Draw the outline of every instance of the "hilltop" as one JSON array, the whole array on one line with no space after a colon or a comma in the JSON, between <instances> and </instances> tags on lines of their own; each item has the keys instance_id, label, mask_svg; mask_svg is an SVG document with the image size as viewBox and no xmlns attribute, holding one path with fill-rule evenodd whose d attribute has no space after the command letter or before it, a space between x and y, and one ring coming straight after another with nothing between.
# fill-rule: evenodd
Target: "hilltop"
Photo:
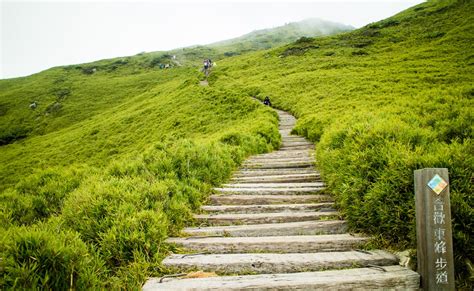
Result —
<instances>
[{"instance_id":1,"label":"hilltop","mask_svg":"<svg viewBox=\"0 0 474 291\"><path fill-rule=\"evenodd\" d=\"M173 87L176 93L185 86L194 84L200 75L192 65L199 66L204 58L223 59L230 50L235 54L243 54L247 52L280 45L303 36L314 36L348 30L347 26L320 20L309 20L298 23L293 23L283 26L256 32L218 44L186 48L165 52L141 53L135 56L103 60L90 63L53 68L44 72L23 78L0 80L0 144L3 155L0 171L1 190L11 185L34 170L32 163L37 164L37 159L48 160L47 165L67 164L84 160L87 164L106 162L112 157L123 152L133 153L134 147L131 142L124 142L124 132L115 132L120 128L100 131L106 135L99 138L95 133L91 144L103 143L103 139L116 139L120 136L122 146L107 143L107 150L89 152L77 155L78 145L70 141L64 143L60 141L65 137L76 138L84 128L91 127L90 132L98 131L92 128L111 120L110 113L116 118L122 113L133 114L133 109L125 108L131 105L138 110L137 106L150 92L152 88L160 88L162 92ZM63 147L63 151L71 154L61 154L61 162L57 161L58 154L45 153L45 149L51 140ZM20 159L15 159L20 148L35 154L35 159L27 154ZM161 70L160 65L169 64L173 66L173 70ZM144 138L132 135L128 138L136 140ZM176 84L169 86L173 83L182 83L178 90ZM162 96L164 92L153 95ZM153 125L147 123L145 128ZM88 147L83 145L81 151ZM97 144L89 149L97 148ZM90 138L86 137L84 143Z\"/></svg>"},{"instance_id":2,"label":"hilltop","mask_svg":"<svg viewBox=\"0 0 474 291\"><path fill-rule=\"evenodd\" d=\"M302 21L289 23L281 26L254 31L239 37L210 44L206 45L200 45L177 49L163 53L157 52L148 54L157 61L174 63L172 56L176 56L179 61L179 65L201 65L202 58L210 58L213 60L218 60L251 52L273 48L290 43L302 37L319 37L338 33L353 30L352 26L342 24L315 18L310 18Z\"/></svg>"},{"instance_id":3,"label":"hilltop","mask_svg":"<svg viewBox=\"0 0 474 291\"><path fill-rule=\"evenodd\" d=\"M257 30L237 38L215 43L208 46L213 48L227 56L239 55L246 52L272 48L295 41L302 37L315 37L329 35L352 30L354 29L352 26L336 23L315 18L311 18L298 22L289 23L279 27L268 29Z\"/></svg>"},{"instance_id":4,"label":"hilltop","mask_svg":"<svg viewBox=\"0 0 474 291\"><path fill-rule=\"evenodd\" d=\"M137 288L148 276L164 274L160 261L173 247L163 243L167 236L176 235L210 194L212 187L226 181L233 170L249 155L271 151L280 145L276 114L251 99L269 96L275 106L291 112L299 118L295 131L315 142L318 167L352 230L365 232L381 238L375 244L399 249L414 248L413 170L425 167L447 167L450 173L456 268L459 288L472 286L469 270L474 255L472 237L473 206L473 111L473 1L446 0L423 3L385 20L352 31L325 37L295 36L295 42L266 50L267 39L256 31L239 40L166 52L145 53L134 56L55 68L27 77L0 81L0 119L2 138L0 149L0 182L1 256L8 272L2 278L6 288L32 288L40 285L46 288ZM210 76L208 88L197 85L204 76L198 70L202 57L220 60ZM158 69L163 62L175 64L172 69ZM280 45L276 34L270 37L270 45ZM28 107L36 100L37 108ZM172 63L175 54L179 63Z\"/></svg>"},{"instance_id":5,"label":"hilltop","mask_svg":"<svg viewBox=\"0 0 474 291\"><path fill-rule=\"evenodd\" d=\"M56 67L31 76L0 81L0 219L2 270L8 269L1 282L2 288L38 288L64 289L74 286L78 289L97 288L135 288L142 284L151 271L159 269L161 260L171 247L162 243L167 236L175 234L191 220L191 215L210 194L212 187L226 181L232 172L248 155L270 151L280 145L277 114L237 91L199 86L199 81L203 76L199 69L203 58L223 56L229 46L219 52L217 47L213 49L200 47L181 49L183 53L171 52L141 53L135 56L103 60L90 63ZM160 64L172 64L171 69L161 69ZM262 47L256 39L255 49Z\"/></svg>"}]
</instances>

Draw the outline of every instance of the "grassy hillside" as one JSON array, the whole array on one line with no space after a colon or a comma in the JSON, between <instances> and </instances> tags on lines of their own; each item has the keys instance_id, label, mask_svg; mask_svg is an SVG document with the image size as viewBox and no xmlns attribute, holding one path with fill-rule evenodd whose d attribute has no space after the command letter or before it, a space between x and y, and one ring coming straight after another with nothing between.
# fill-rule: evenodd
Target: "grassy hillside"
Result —
<instances>
[{"instance_id":1,"label":"grassy hillside","mask_svg":"<svg viewBox=\"0 0 474 291\"><path fill-rule=\"evenodd\" d=\"M142 53L133 56L55 68L27 77L0 81L0 254L0 289L17 289L42 287L47 289L134 288L140 287L147 276L162 274L161 259L170 249L163 242L168 235L174 235L186 223L191 223L191 214L209 195L212 187L226 180L232 171L247 155L268 151L279 146L276 114L249 98L249 91L198 86L202 75L194 64L200 65L202 58L222 59L230 49L234 55L282 44L302 36L333 32L346 28L332 23L318 22L298 26L294 24L248 35L233 41L211 46L188 48L167 52ZM172 64L172 69L159 69L162 64Z\"/></svg>"},{"instance_id":2,"label":"grassy hillside","mask_svg":"<svg viewBox=\"0 0 474 291\"><path fill-rule=\"evenodd\" d=\"M283 26L270 29L257 30L237 38L224 41L209 45L209 47L214 48L226 56L239 55L246 52L267 49L292 42L302 37L313 37L329 35L352 30L353 27L341 24L314 18L312 19L307 19L299 22L289 23Z\"/></svg>"},{"instance_id":3,"label":"grassy hillside","mask_svg":"<svg viewBox=\"0 0 474 291\"><path fill-rule=\"evenodd\" d=\"M294 41L302 37L313 37L329 35L352 30L351 26L318 19L308 19L298 22L290 23L285 25L269 29L257 30L239 37L207 45L201 45L177 49L165 52L144 53L140 54L143 58L150 58L149 63L153 66L167 63L178 66L185 65L193 65L197 66L202 65L202 60L209 57L213 60L220 60L231 56L242 55L249 52L277 47ZM176 59L172 58L176 55Z\"/></svg>"},{"instance_id":4,"label":"grassy hillside","mask_svg":"<svg viewBox=\"0 0 474 291\"><path fill-rule=\"evenodd\" d=\"M47 289L138 288L149 274L162 275L160 261L170 248L162 243L168 235L172 235L191 220L191 214L209 195L212 187L226 180L234 168L249 154L268 151L279 145L276 114L248 97L231 90L198 86L201 75L196 68L151 69L139 58L126 61L114 69L118 60L109 60L90 64L52 69L29 77L1 81L2 129L4 143L0 148L0 177L1 181L0 208L0 269L0 289L27 289L41 286ZM6 132L23 132L23 136L14 133L8 140ZM32 101L38 102L35 110L28 107Z\"/></svg>"},{"instance_id":5,"label":"grassy hillside","mask_svg":"<svg viewBox=\"0 0 474 291\"><path fill-rule=\"evenodd\" d=\"M380 237L378 243L400 248L414 248L413 170L425 167L447 167L450 171L456 267L459 288L472 285L468 268L473 256L473 143L473 6L472 1L432 1L417 6L391 18L348 33L322 38L302 38L284 47L226 58L236 52L265 48L268 43L258 32L247 36L256 40L255 47L241 39L245 46L194 47L168 52L145 53L133 56L51 69L28 77L0 81L0 267L0 289L29 289L41 286L47 289L99 289L138 288L148 275L163 275L161 260L171 247L163 243L166 236L176 234L183 225L191 222L191 214L206 199L213 186L225 181L246 156L278 147L277 115L249 98L269 95L276 106L290 111L299 117L296 131L316 142L319 168L352 228ZM197 84L202 76L192 64L199 64L203 57L222 58L210 77L210 87L202 87ZM174 63L173 69L159 70L159 64ZM34 110L29 107L34 101L38 105ZM273 35L271 44L279 44Z\"/></svg>"},{"instance_id":6,"label":"grassy hillside","mask_svg":"<svg viewBox=\"0 0 474 291\"><path fill-rule=\"evenodd\" d=\"M223 61L212 76L211 85L215 88L244 89L261 98L268 95L276 106L291 111L299 118L295 131L317 142L317 160L325 180L336 197L338 204L353 229L367 232L380 237L380 243L396 245L400 248L415 248L413 170L426 167L447 167L450 173L456 271L460 284L472 284L472 259L474 255L474 207L472 178L474 169L473 122L474 108L472 99L474 94L473 37L474 10L473 1L428 1L395 16L351 32L330 37L312 39L304 38L288 46Z\"/></svg>"}]
</instances>

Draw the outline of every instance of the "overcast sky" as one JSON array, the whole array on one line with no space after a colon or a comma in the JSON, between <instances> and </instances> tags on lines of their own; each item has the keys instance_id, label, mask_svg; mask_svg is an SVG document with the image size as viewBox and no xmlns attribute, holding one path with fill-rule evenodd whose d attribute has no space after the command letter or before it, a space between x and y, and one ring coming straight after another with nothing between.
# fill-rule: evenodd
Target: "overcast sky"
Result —
<instances>
[{"instance_id":1,"label":"overcast sky","mask_svg":"<svg viewBox=\"0 0 474 291\"><path fill-rule=\"evenodd\" d=\"M372 22L386 18L423 1L417 0L338 1L338 0L291 2L262 0L253 2L249 0L212 2L156 1L147 0L143 1L64 1L58 2L1 0L1 43L0 78L8 78L29 75L54 66L82 63L107 58L131 55L144 51L166 50L198 44L206 44L239 36L257 29L270 28L305 19L315 17L360 27Z\"/></svg>"}]
</instances>

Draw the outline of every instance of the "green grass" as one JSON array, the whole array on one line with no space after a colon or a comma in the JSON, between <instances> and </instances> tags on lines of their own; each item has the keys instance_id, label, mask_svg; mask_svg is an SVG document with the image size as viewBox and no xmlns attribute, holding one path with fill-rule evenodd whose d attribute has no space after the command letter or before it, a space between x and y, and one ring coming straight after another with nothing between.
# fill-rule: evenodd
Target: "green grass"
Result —
<instances>
[{"instance_id":1,"label":"green grass","mask_svg":"<svg viewBox=\"0 0 474 291\"><path fill-rule=\"evenodd\" d=\"M472 286L472 274L467 266L474 256L472 234L474 230L473 172L474 165L472 140L474 113L472 100L474 93L473 54L473 5L471 1L431 1L407 10L393 17L351 32L323 38L303 39L284 47L222 61L209 82L214 88L227 88L248 92L260 98L268 95L277 107L288 110L299 118L295 131L317 143L316 151L318 164L324 178L352 229L372 234L399 248L415 248L415 226L413 170L427 167L447 167L450 173L454 244L458 286Z\"/></svg>"},{"instance_id":2,"label":"green grass","mask_svg":"<svg viewBox=\"0 0 474 291\"><path fill-rule=\"evenodd\" d=\"M215 57L220 58L227 56L241 55L245 53L279 46L293 42L303 37L314 37L334 34L354 29L350 26L349 26L318 19L307 19L302 21L293 23L289 23L283 26L270 29L257 30L237 38L215 43L208 46L218 51L218 53Z\"/></svg>"},{"instance_id":3,"label":"green grass","mask_svg":"<svg viewBox=\"0 0 474 291\"><path fill-rule=\"evenodd\" d=\"M187 65L201 62L204 57L220 58L229 49L242 53L274 45L287 41L276 28L254 39L252 34L239 40L246 40L245 48L233 47L231 43L209 47L188 48L169 52L143 53L133 56L55 68L27 77L0 81L0 211L2 244L1 248L1 287L17 289L43 287L55 289L134 288L141 286L147 276L163 274L160 261L172 247L163 242L167 236L176 235L183 226L192 222L192 214L209 195L212 187L225 181L247 155L268 151L279 146L276 113L249 98L249 94L237 90L198 86L199 80L203 78L197 67ZM313 27L300 31L289 25L283 29L294 38L319 30ZM168 70L159 70L159 64L171 62L171 54L176 54L181 65ZM34 110L29 105L34 101L38 105ZM279 39L271 38L278 33Z\"/></svg>"},{"instance_id":4,"label":"green grass","mask_svg":"<svg viewBox=\"0 0 474 291\"><path fill-rule=\"evenodd\" d=\"M197 67L186 66L200 61L203 57L222 57L229 47L202 47L182 49L183 66L161 71L155 65L168 61L174 52L158 52L51 69L28 77L0 81L0 257L0 289L33 289L41 286L52 289L137 289L148 277L164 274L160 261L174 247L163 242L167 236L176 235L183 226L193 222L191 217L215 186L227 180L232 172L248 155L265 152L278 147L277 114L248 98L270 96L273 104L294 114L299 118L295 131L317 143L316 151L319 168L352 230L367 232L379 238L379 245L400 248L415 248L413 170L426 167L445 167L449 168L457 283L458 288L469 288L473 283L468 267L473 257L473 136L473 2L460 1L428 1L391 18L351 32L323 38L304 38L284 47L222 59L209 78L210 87L199 87L200 74ZM261 49L264 42L257 42L251 49ZM32 101L39 102L35 110L28 108Z\"/></svg>"},{"instance_id":5,"label":"green grass","mask_svg":"<svg viewBox=\"0 0 474 291\"><path fill-rule=\"evenodd\" d=\"M20 124L29 130L26 137L2 146L0 174L2 189L0 201L2 270L2 286L15 289L43 287L55 289L76 288L139 288L147 276L162 274L160 263L171 247L164 243L166 236L175 235L184 225L192 220L192 214L209 195L212 187L228 179L231 172L250 154L265 152L279 146L280 140L277 129L277 114L246 96L232 91L198 86L200 75L195 68L176 68L172 70L143 69L135 75L133 66L111 72L99 70L90 75L77 68L56 68L30 77L0 82L3 105L11 111L2 116L4 126L11 129ZM61 84L71 92L66 97L58 101L51 89L59 77L68 80ZM51 102L61 102L58 112L49 113L47 107ZM33 98L40 104L34 111L27 106Z\"/></svg>"}]
</instances>

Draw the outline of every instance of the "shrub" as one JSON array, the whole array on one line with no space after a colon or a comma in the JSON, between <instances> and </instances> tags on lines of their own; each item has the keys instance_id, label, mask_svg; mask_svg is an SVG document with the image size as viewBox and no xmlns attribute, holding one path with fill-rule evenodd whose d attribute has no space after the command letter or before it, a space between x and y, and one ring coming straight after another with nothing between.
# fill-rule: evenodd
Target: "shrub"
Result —
<instances>
[{"instance_id":1,"label":"shrub","mask_svg":"<svg viewBox=\"0 0 474 291\"><path fill-rule=\"evenodd\" d=\"M10 289L35 289L39 287L46 289L62 290L71 289L85 290L102 286L103 264L96 254L87 247L85 243L81 241L77 233L69 231L62 231L52 230L44 225L40 227L31 228L21 227L14 227L1 233L0 251L2 259L3 287Z\"/></svg>"},{"instance_id":2,"label":"shrub","mask_svg":"<svg viewBox=\"0 0 474 291\"><path fill-rule=\"evenodd\" d=\"M15 187L6 190L0 194L0 208L6 220L5 223L10 223L16 225L29 225L46 219L53 215L60 213L65 198L79 186L85 175L89 174L89 168L82 166L72 166L68 168L51 168L37 172L21 180Z\"/></svg>"},{"instance_id":3,"label":"shrub","mask_svg":"<svg viewBox=\"0 0 474 291\"><path fill-rule=\"evenodd\" d=\"M0 134L0 146L3 146L28 137L28 135L31 131L31 129L20 126L19 127L9 128L4 131L3 130Z\"/></svg>"}]
</instances>

